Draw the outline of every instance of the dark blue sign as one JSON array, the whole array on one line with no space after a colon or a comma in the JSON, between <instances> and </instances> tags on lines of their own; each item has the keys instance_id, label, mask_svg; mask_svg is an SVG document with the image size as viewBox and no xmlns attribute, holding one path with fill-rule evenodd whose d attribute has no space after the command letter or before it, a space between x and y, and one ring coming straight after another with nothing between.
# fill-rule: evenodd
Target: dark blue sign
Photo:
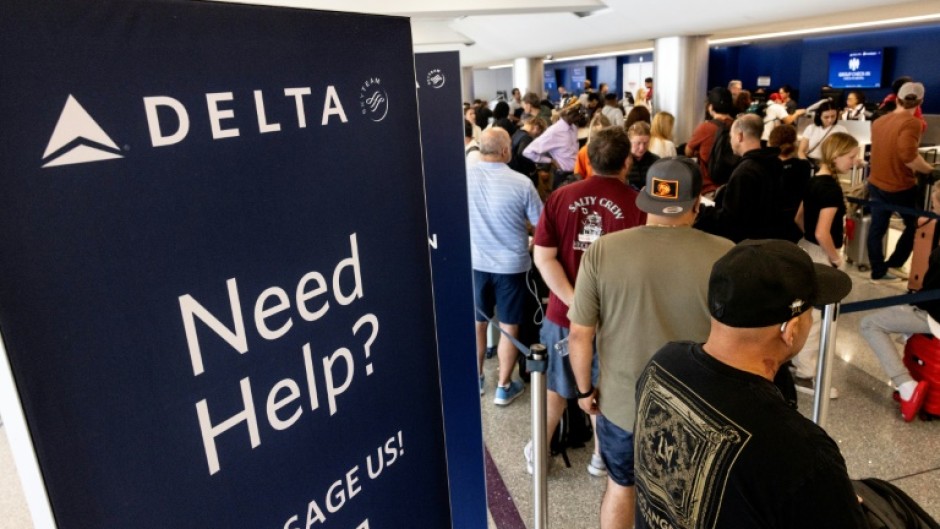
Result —
<instances>
[{"instance_id":1,"label":"dark blue sign","mask_svg":"<svg viewBox=\"0 0 940 529\"><path fill-rule=\"evenodd\" d=\"M487 523L482 431L474 327L472 276L462 115L454 110L461 108L460 64L458 52L415 54L415 67L417 77L430 244L438 338L448 464L454 529L476 529L485 527Z\"/></svg>"},{"instance_id":2,"label":"dark blue sign","mask_svg":"<svg viewBox=\"0 0 940 529\"><path fill-rule=\"evenodd\" d=\"M407 19L186 1L17 0L5 3L0 29L0 141L0 327L58 527L353 529L450 526L450 520L410 25Z\"/></svg>"},{"instance_id":3,"label":"dark blue sign","mask_svg":"<svg viewBox=\"0 0 940 529\"><path fill-rule=\"evenodd\" d=\"M544 92L547 94L554 94L557 90L557 86L556 75L554 70L548 70L543 73L544 85Z\"/></svg>"},{"instance_id":4,"label":"dark blue sign","mask_svg":"<svg viewBox=\"0 0 940 529\"><path fill-rule=\"evenodd\" d=\"M873 50L862 50L831 52L829 56L829 86L833 88L881 88L883 65L883 49L877 49Z\"/></svg>"},{"instance_id":5,"label":"dark blue sign","mask_svg":"<svg viewBox=\"0 0 940 529\"><path fill-rule=\"evenodd\" d=\"M587 79L586 75L585 68L581 67L575 67L571 69L571 81L577 91L583 90L585 80Z\"/></svg>"}]
</instances>

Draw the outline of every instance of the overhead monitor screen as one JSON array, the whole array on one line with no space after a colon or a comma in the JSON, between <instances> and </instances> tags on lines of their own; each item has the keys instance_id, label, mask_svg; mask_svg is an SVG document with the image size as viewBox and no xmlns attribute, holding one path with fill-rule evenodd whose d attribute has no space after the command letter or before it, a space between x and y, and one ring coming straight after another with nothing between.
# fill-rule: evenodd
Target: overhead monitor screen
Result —
<instances>
[{"instance_id":1,"label":"overhead monitor screen","mask_svg":"<svg viewBox=\"0 0 940 529\"><path fill-rule=\"evenodd\" d=\"M880 88L882 84L883 58L883 49L868 49L866 50L857 50L830 52L829 57L829 68L828 85L833 88Z\"/></svg>"}]
</instances>

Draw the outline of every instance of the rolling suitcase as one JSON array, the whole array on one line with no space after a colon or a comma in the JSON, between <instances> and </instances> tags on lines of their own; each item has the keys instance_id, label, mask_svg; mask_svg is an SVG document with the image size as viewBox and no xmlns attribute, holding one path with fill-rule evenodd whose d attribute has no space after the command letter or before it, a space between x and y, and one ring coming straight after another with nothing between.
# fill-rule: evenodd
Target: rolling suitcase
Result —
<instances>
[{"instance_id":1,"label":"rolling suitcase","mask_svg":"<svg viewBox=\"0 0 940 529\"><path fill-rule=\"evenodd\" d=\"M918 227L915 236L910 268L908 284L908 289L912 291L919 291L922 287L924 276L927 270L929 257L934 248L936 225L937 223L935 219L929 219L925 217L918 218Z\"/></svg>"},{"instance_id":2,"label":"rolling suitcase","mask_svg":"<svg viewBox=\"0 0 940 529\"><path fill-rule=\"evenodd\" d=\"M936 220L926 217L919 217L917 223L918 228L915 234L908 285L908 289L912 291L919 291L922 286L924 276L928 266L929 255L937 245ZM932 191L938 175L932 175L924 177L924 211L932 211L931 202ZM936 151L933 152L934 158L936 158Z\"/></svg>"},{"instance_id":3,"label":"rolling suitcase","mask_svg":"<svg viewBox=\"0 0 940 529\"><path fill-rule=\"evenodd\" d=\"M927 394L922 411L934 416L940 416L940 340L928 334L914 334L907 342L904 351L903 363L916 381L926 380L929 384Z\"/></svg>"},{"instance_id":4,"label":"rolling suitcase","mask_svg":"<svg viewBox=\"0 0 940 529\"><path fill-rule=\"evenodd\" d=\"M870 261L868 256L867 243L867 239L871 224L871 216L863 213L859 207L856 214L851 216L847 216L845 223L845 232L846 236L845 251L845 255L847 262L854 264L861 271L868 271L870 268Z\"/></svg>"}]
</instances>

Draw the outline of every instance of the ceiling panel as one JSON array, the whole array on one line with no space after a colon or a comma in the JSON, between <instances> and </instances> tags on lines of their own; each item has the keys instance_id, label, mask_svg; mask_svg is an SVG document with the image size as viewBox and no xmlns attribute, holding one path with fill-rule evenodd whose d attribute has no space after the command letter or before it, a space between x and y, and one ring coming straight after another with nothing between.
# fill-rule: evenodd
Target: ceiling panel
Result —
<instances>
[{"instance_id":1,"label":"ceiling panel","mask_svg":"<svg viewBox=\"0 0 940 529\"><path fill-rule=\"evenodd\" d=\"M411 17L416 51L458 50L463 66L484 66L507 62L518 57L543 57L551 53L557 59L570 56L651 46L655 38L671 36L709 35L713 38L732 37L840 24L885 20L917 15L934 15L933 22L940 22L940 1L936 0L789 0L785 3L739 2L720 3L728 8L715 9L715 4L696 0L667 0L655 2L639 2L635 0L477 0L439 1L417 0L346 0L342 1L306 0L217 0L232 2L407 16Z\"/></svg>"}]
</instances>

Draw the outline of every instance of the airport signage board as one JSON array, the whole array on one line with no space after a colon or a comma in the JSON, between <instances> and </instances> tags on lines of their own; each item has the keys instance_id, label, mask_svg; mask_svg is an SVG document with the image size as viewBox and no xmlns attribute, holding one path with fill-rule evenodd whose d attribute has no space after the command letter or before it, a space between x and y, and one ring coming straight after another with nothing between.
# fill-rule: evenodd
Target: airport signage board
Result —
<instances>
[{"instance_id":1,"label":"airport signage board","mask_svg":"<svg viewBox=\"0 0 940 529\"><path fill-rule=\"evenodd\" d=\"M833 88L880 88L882 79L884 49L870 49L868 50L858 50L830 52L829 57L829 72L828 85Z\"/></svg>"},{"instance_id":2,"label":"airport signage board","mask_svg":"<svg viewBox=\"0 0 940 529\"><path fill-rule=\"evenodd\" d=\"M461 108L460 62L458 52L416 53L415 59L428 216L428 223L438 339L449 479L451 484L451 503L455 529L477 529L487 525L482 427L475 346L473 295L465 157L463 147L463 118L457 109Z\"/></svg>"},{"instance_id":3,"label":"airport signage board","mask_svg":"<svg viewBox=\"0 0 940 529\"><path fill-rule=\"evenodd\" d=\"M0 140L0 333L54 522L59 527L354 529L451 526L411 33L408 19L181 0L122 1L15 0L5 3L0 32Z\"/></svg>"}]
</instances>

